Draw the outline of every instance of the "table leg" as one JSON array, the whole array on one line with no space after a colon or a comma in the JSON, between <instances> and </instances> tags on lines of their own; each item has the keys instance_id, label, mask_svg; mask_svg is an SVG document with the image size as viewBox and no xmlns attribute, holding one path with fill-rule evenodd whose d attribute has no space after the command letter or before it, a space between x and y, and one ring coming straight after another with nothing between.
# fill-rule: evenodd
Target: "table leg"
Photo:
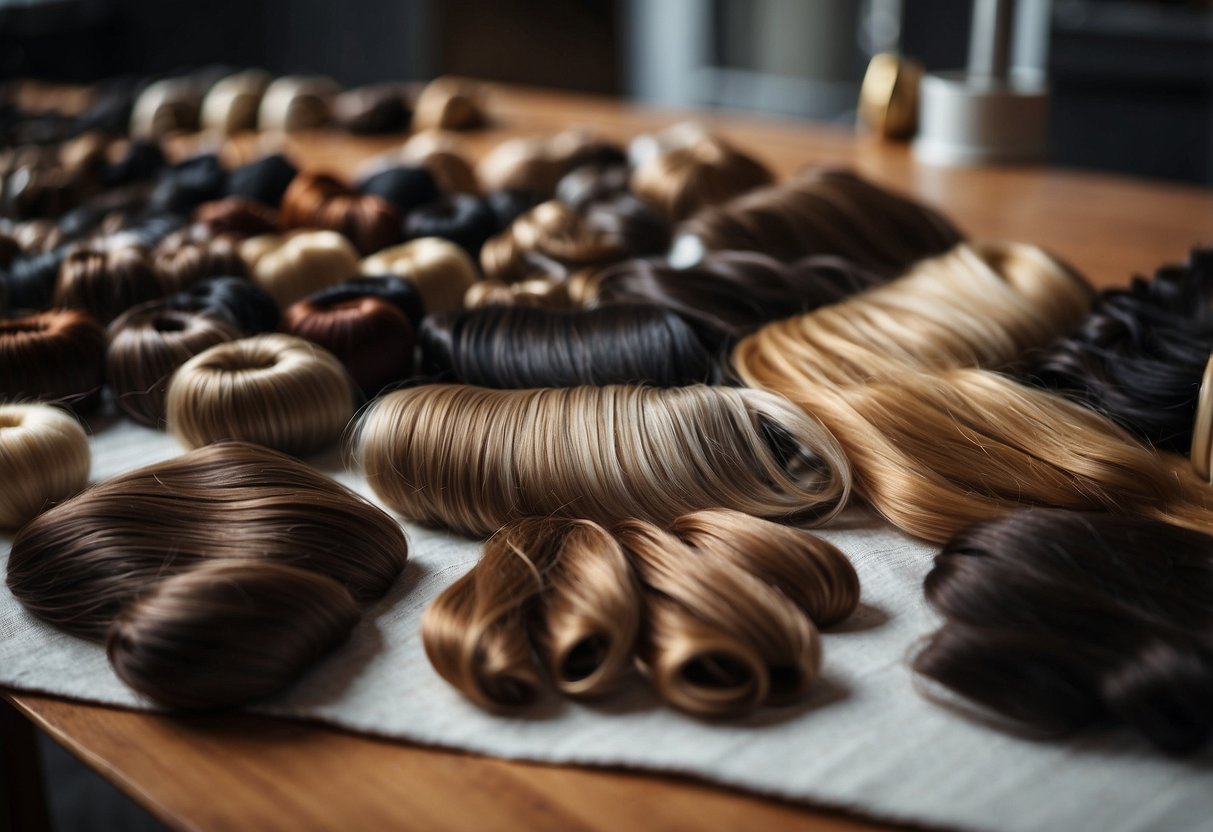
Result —
<instances>
[{"instance_id":1,"label":"table leg","mask_svg":"<svg viewBox=\"0 0 1213 832\"><path fill-rule=\"evenodd\" d=\"M50 832L51 828L42 774L40 755L37 746L36 728L16 710L6 698L0 696L0 832Z\"/></svg>"}]
</instances>

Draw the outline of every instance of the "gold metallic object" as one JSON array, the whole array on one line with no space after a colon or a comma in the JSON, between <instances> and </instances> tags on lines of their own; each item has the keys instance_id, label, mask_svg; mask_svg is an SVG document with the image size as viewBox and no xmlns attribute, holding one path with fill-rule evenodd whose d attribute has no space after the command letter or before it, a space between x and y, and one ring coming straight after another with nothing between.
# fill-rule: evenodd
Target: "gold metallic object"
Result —
<instances>
[{"instance_id":1,"label":"gold metallic object","mask_svg":"<svg viewBox=\"0 0 1213 832\"><path fill-rule=\"evenodd\" d=\"M871 59L860 90L858 113L860 122L875 134L888 139L906 139L913 135L917 126L919 85L924 69L917 61L892 53L879 53Z\"/></svg>"}]
</instances>

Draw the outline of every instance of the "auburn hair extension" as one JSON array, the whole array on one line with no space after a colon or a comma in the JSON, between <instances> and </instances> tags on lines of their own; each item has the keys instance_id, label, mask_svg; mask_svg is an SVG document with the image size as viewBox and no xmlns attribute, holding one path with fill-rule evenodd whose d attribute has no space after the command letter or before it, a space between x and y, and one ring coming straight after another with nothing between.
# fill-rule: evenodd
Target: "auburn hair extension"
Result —
<instances>
[{"instance_id":1,"label":"auburn hair extension","mask_svg":"<svg viewBox=\"0 0 1213 832\"><path fill-rule=\"evenodd\" d=\"M702 386L655 388L620 386L517 390L497 390L459 385L430 385L388 393L372 404L353 431L353 455L377 495L407 519L475 535L490 534L508 521L530 515L577 517L607 524L629 517L664 523L685 512L711 507L733 508L763 517L823 521L837 513L850 492L850 472L840 447L821 424L778 396L754 390Z\"/></svg>"},{"instance_id":2,"label":"auburn hair extension","mask_svg":"<svg viewBox=\"0 0 1213 832\"><path fill-rule=\"evenodd\" d=\"M516 219L510 227L487 241L481 251L481 264L487 278L513 283L538 275L563 277L578 269L604 266L631 256L662 253L668 244L668 226L653 210L634 198L624 197L613 202L593 204L583 215L561 202L552 200L541 204Z\"/></svg>"},{"instance_id":3,"label":"auburn hair extension","mask_svg":"<svg viewBox=\"0 0 1213 832\"><path fill-rule=\"evenodd\" d=\"M272 79L268 73L259 69L248 69L224 77L215 82L206 93L201 103L200 122L201 129L227 136L256 129L258 111L263 97Z\"/></svg>"},{"instance_id":4,"label":"auburn hair extension","mask_svg":"<svg viewBox=\"0 0 1213 832\"><path fill-rule=\"evenodd\" d=\"M167 393L167 429L187 447L192 448L226 440L248 441L296 455L310 454L336 442L354 413L354 393L349 377L340 361L324 348L288 334L266 334L215 345L188 360L173 374Z\"/></svg>"},{"instance_id":5,"label":"auburn hair extension","mask_svg":"<svg viewBox=\"0 0 1213 832\"><path fill-rule=\"evenodd\" d=\"M53 298L54 306L85 309L102 323L107 323L129 308L139 303L164 296L169 290L157 275L147 249L139 245L129 244L118 238L81 243L70 248L61 264Z\"/></svg>"},{"instance_id":6,"label":"auburn hair extension","mask_svg":"<svg viewBox=\"0 0 1213 832\"><path fill-rule=\"evenodd\" d=\"M787 379L789 383L845 385L898 378L905 370L930 370L972 366L1007 367L1029 349L1045 344L1076 326L1089 308L1093 290L1067 266L1034 246L1009 243L960 244L946 254L921 261L901 278L806 314L766 325L758 333L740 342L734 353L735 364L754 376L761 371L766 379Z\"/></svg>"},{"instance_id":7,"label":"auburn hair extension","mask_svg":"<svg viewBox=\"0 0 1213 832\"><path fill-rule=\"evenodd\" d=\"M258 111L258 129L263 132L294 132L322 127L331 121L333 100L341 90L334 80L320 76L283 76L273 80L264 91Z\"/></svg>"},{"instance_id":8,"label":"auburn hair extension","mask_svg":"<svg viewBox=\"0 0 1213 832\"><path fill-rule=\"evenodd\" d=\"M483 106L480 87L473 82L451 77L439 77L432 80L423 87L414 105L413 125L416 130L438 129L447 130L465 130L480 127L488 122Z\"/></svg>"},{"instance_id":9,"label":"auburn hair extension","mask_svg":"<svg viewBox=\"0 0 1213 832\"><path fill-rule=\"evenodd\" d=\"M387 301L406 315L415 331L427 313L418 288L412 281L392 274L379 276L369 275L360 275L312 294L308 299L314 303L323 305L341 303L368 297L375 297Z\"/></svg>"},{"instance_id":10,"label":"auburn hair extension","mask_svg":"<svg viewBox=\"0 0 1213 832\"><path fill-rule=\"evenodd\" d=\"M235 277L215 277L202 280L163 301L165 308L220 317L237 328L243 335L252 335L275 330L279 320L279 310L272 297L250 281Z\"/></svg>"},{"instance_id":11,"label":"auburn hair extension","mask_svg":"<svg viewBox=\"0 0 1213 832\"><path fill-rule=\"evenodd\" d=\"M195 222L203 225L215 236L225 235L237 238L241 240L256 236L275 233L278 228L278 213L271 207L257 200L244 197L230 196L221 199L203 203L195 210L193 218Z\"/></svg>"},{"instance_id":12,"label":"auburn hair extension","mask_svg":"<svg viewBox=\"0 0 1213 832\"><path fill-rule=\"evenodd\" d=\"M404 244L380 251L362 261L359 268L362 275L398 275L410 281L417 288L425 313L436 314L462 308L464 295L472 285L479 280L479 273L474 263L460 247L448 241L436 238L421 238Z\"/></svg>"},{"instance_id":13,"label":"auburn hair extension","mask_svg":"<svg viewBox=\"0 0 1213 832\"><path fill-rule=\"evenodd\" d=\"M687 136L673 136L672 132L686 127L681 125L665 132L672 146L662 149L650 159L637 165L631 176L630 187L635 194L658 208L671 222L684 220L705 207L721 204L752 190L769 185L775 180L771 171L759 161L721 137L694 128Z\"/></svg>"},{"instance_id":14,"label":"auburn hair extension","mask_svg":"<svg viewBox=\"0 0 1213 832\"><path fill-rule=\"evenodd\" d=\"M116 477L50 510L27 524L15 538L7 568L8 588L35 615L75 636L106 642L109 659L118 676L137 691L164 706L179 709L210 709L244 704L280 692L346 639L361 615L360 606L385 594L405 566L408 546L398 525L381 510L305 465L279 453L243 443L223 443Z\"/></svg>"},{"instance_id":15,"label":"auburn hair extension","mask_svg":"<svg viewBox=\"0 0 1213 832\"><path fill-rule=\"evenodd\" d=\"M651 523L631 519L618 525L617 536L638 574L644 590L645 624L638 646L639 658L656 692L672 706L700 717L721 717L742 714L765 704L787 704L802 696L816 678L820 665L820 637L812 621L783 593L730 562L696 550Z\"/></svg>"},{"instance_id":16,"label":"auburn hair extension","mask_svg":"<svg viewBox=\"0 0 1213 832\"><path fill-rule=\"evenodd\" d=\"M1193 419L1206 363L1213 348L1213 250L1194 251L1188 265L1159 268L1154 280L1135 279L1129 288L1101 291L1082 326L1038 355L1032 355L1022 377L1096 409L1157 448L1187 454L1193 443Z\"/></svg>"},{"instance_id":17,"label":"auburn hair extension","mask_svg":"<svg viewBox=\"0 0 1213 832\"><path fill-rule=\"evenodd\" d=\"M0 528L16 529L51 505L74 495L87 484L91 463L91 456L87 436L77 421L64 410L45 405L0 403Z\"/></svg>"},{"instance_id":18,"label":"auburn hair extension","mask_svg":"<svg viewBox=\"0 0 1213 832\"><path fill-rule=\"evenodd\" d=\"M824 169L808 172L788 182L748 193L724 204L703 209L680 226L680 234L696 238L707 250L758 251L785 261L816 254L834 254L870 270L895 275L919 259L944 252L962 240L961 234L940 212L876 185L848 171Z\"/></svg>"},{"instance_id":19,"label":"auburn hair extension","mask_svg":"<svg viewBox=\"0 0 1213 832\"><path fill-rule=\"evenodd\" d=\"M1213 726L1213 536L1152 520L1036 509L974 524L949 540L925 581L926 599L944 618L914 659L914 669L1007 726L1054 738L1105 727L1125 727L1168 754L1188 754L1208 746Z\"/></svg>"},{"instance_id":20,"label":"auburn hair extension","mask_svg":"<svg viewBox=\"0 0 1213 832\"><path fill-rule=\"evenodd\" d=\"M663 387L718 381L721 372L718 357L702 343L694 331L677 314L654 306L630 304L604 306L585 311L566 311L524 306L492 306L425 318L421 326L422 368L427 375L445 380L494 388L558 387L636 383L645 383Z\"/></svg>"},{"instance_id":21,"label":"auburn hair extension","mask_svg":"<svg viewBox=\"0 0 1213 832\"><path fill-rule=\"evenodd\" d=\"M283 312L282 331L320 345L339 359L364 395L373 396L389 384L403 380L412 374L416 339L412 324L403 311L388 300L368 294L358 298L346 299L329 299L315 295L293 304Z\"/></svg>"},{"instance_id":22,"label":"auburn hair extension","mask_svg":"<svg viewBox=\"0 0 1213 832\"><path fill-rule=\"evenodd\" d=\"M168 383L174 371L195 355L216 344L237 339L242 334L233 324L217 315L171 309L161 302L153 301L129 310L109 325L106 355L107 378L117 405L137 422L154 427L163 427Z\"/></svg>"},{"instance_id":23,"label":"auburn hair extension","mask_svg":"<svg viewBox=\"0 0 1213 832\"><path fill-rule=\"evenodd\" d=\"M248 269L240 254L239 243L233 239L221 236L197 241L174 235L162 241L153 252L153 267L162 285L170 291L180 291L205 278L219 276L248 277Z\"/></svg>"},{"instance_id":24,"label":"auburn hair extension","mask_svg":"<svg viewBox=\"0 0 1213 832\"><path fill-rule=\"evenodd\" d=\"M10 400L30 400L65 404L79 411L97 403L105 378L105 332L93 317L83 310L56 310L8 319L0 319L0 398Z\"/></svg>"},{"instance_id":25,"label":"auburn hair extension","mask_svg":"<svg viewBox=\"0 0 1213 832\"><path fill-rule=\"evenodd\" d=\"M358 253L345 237L335 231L301 231L281 236L272 235L252 238L241 244L240 254L247 264L254 282L271 296L281 309L294 302L316 291L338 283L358 273Z\"/></svg>"},{"instance_id":26,"label":"auburn hair extension","mask_svg":"<svg viewBox=\"0 0 1213 832\"><path fill-rule=\"evenodd\" d=\"M590 275L581 288L581 302L588 305L618 303L651 303L678 313L708 342L738 339L764 323L790 317L837 302L887 281L883 275L863 269L838 257L820 254L787 264L756 252L709 252L697 265L679 270L659 260L637 259L625 261Z\"/></svg>"},{"instance_id":27,"label":"auburn hair extension","mask_svg":"<svg viewBox=\"0 0 1213 832\"><path fill-rule=\"evenodd\" d=\"M283 196L279 220L282 229L305 228L318 228L341 232L364 256L398 243L401 239L401 214L396 207L383 198L368 194L360 194L329 175L313 173L301 173L294 178Z\"/></svg>"},{"instance_id":28,"label":"auburn hair extension","mask_svg":"<svg viewBox=\"0 0 1213 832\"><path fill-rule=\"evenodd\" d=\"M531 516L508 524L486 542L483 556L470 571L449 587L426 610L421 630L427 655L438 674L482 708L505 711L530 704L539 697L546 683L534 660L538 653L556 687L569 696L598 696L615 689L630 667L641 616L640 599L633 573L617 542L604 528L590 521Z\"/></svg>"}]
</instances>

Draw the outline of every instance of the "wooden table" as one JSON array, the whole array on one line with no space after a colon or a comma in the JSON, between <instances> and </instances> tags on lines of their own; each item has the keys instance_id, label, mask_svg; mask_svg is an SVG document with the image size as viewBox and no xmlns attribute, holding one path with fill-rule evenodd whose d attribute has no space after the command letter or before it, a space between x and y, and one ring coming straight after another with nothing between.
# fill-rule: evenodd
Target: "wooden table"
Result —
<instances>
[{"instance_id":1,"label":"wooden table","mask_svg":"<svg viewBox=\"0 0 1213 832\"><path fill-rule=\"evenodd\" d=\"M509 762L379 740L309 724L242 715L173 719L10 691L6 696L17 710L171 826L190 829L315 829L518 830L715 829L866 830L890 828L819 809L802 808L676 778ZM1213 192L1111 176L1032 168L961 170L918 166L906 147L797 123L694 114L694 118L725 134L787 175L809 164L849 165L885 184L911 192L943 209L972 237L1033 241L1066 259L1099 285L1117 285L1164 262L1182 260L1194 244L1213 244ZM478 155L506 136L549 133L577 123L619 140L674 122L680 115L596 98L501 87L491 97L495 128L466 136L470 153ZM305 165L348 175L367 157L400 141L319 134L289 138L286 150ZM1 714L10 750L29 725L10 712Z\"/></svg>"}]
</instances>

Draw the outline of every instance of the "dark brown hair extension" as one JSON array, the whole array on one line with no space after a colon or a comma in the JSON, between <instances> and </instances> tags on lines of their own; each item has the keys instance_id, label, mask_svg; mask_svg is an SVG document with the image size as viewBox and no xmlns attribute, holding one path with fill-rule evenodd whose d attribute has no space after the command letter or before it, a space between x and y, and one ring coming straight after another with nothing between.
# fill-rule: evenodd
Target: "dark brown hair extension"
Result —
<instances>
[{"instance_id":1,"label":"dark brown hair extension","mask_svg":"<svg viewBox=\"0 0 1213 832\"><path fill-rule=\"evenodd\" d=\"M1192 753L1207 745L1213 733L1213 537L1157 521L1109 515L1034 509L975 524L956 534L946 545L925 582L926 598L945 620L914 659L915 670L999 719L1005 725L1055 738L1103 727L1127 727L1167 754Z\"/></svg>"},{"instance_id":2,"label":"dark brown hair extension","mask_svg":"<svg viewBox=\"0 0 1213 832\"><path fill-rule=\"evenodd\" d=\"M294 178L283 196L280 219L282 229L303 228L319 228L340 232L351 241L361 254L367 255L400 242L402 218L398 209L381 197L359 193L332 177L324 174L302 173Z\"/></svg>"},{"instance_id":3,"label":"dark brown hair extension","mask_svg":"<svg viewBox=\"0 0 1213 832\"><path fill-rule=\"evenodd\" d=\"M86 309L102 323L108 323L131 306L166 295L167 288L157 275L147 250L141 246L101 240L77 244L70 249L61 265L53 299L56 306Z\"/></svg>"},{"instance_id":4,"label":"dark brown hair extension","mask_svg":"<svg viewBox=\"0 0 1213 832\"><path fill-rule=\"evenodd\" d=\"M10 233L4 232L0 232L0 269L8 267L22 252L22 248L15 238Z\"/></svg>"},{"instance_id":5,"label":"dark brown hair extension","mask_svg":"<svg viewBox=\"0 0 1213 832\"><path fill-rule=\"evenodd\" d=\"M658 260L634 259L601 270L588 279L584 293L586 303L652 303L675 311L691 324L706 342L715 343L742 337L764 323L797 315L844 299L887 281L883 274L867 270L841 258L827 255L812 256L786 264L759 252L709 252L697 265L680 270Z\"/></svg>"},{"instance_id":6,"label":"dark brown hair extension","mask_svg":"<svg viewBox=\"0 0 1213 832\"><path fill-rule=\"evenodd\" d=\"M91 315L81 310L56 310L0 321L0 398L10 400L32 400L67 404L77 409L84 409L96 403L105 379L105 335L103 329Z\"/></svg>"},{"instance_id":7,"label":"dark brown hair extension","mask_svg":"<svg viewBox=\"0 0 1213 832\"><path fill-rule=\"evenodd\" d=\"M282 330L320 345L336 356L346 368L357 385L368 396L372 396L391 383L403 380L412 374L416 339L412 324L402 310L386 299L369 295L361 297L329 301L314 295L289 306L283 313Z\"/></svg>"},{"instance_id":8,"label":"dark brown hair extension","mask_svg":"<svg viewBox=\"0 0 1213 832\"><path fill-rule=\"evenodd\" d=\"M241 333L233 324L216 315L170 309L158 300L130 309L111 323L108 329L106 364L109 384L119 407L138 422L160 429L164 424L168 383L174 371L195 355L215 344L240 338Z\"/></svg>"},{"instance_id":9,"label":"dark brown hair extension","mask_svg":"<svg viewBox=\"0 0 1213 832\"><path fill-rule=\"evenodd\" d=\"M632 173L630 183L633 193L660 209L664 215L673 221L683 220L705 207L724 203L747 192L772 183L774 179L770 170L759 161L720 137L700 131L638 166Z\"/></svg>"},{"instance_id":10,"label":"dark brown hair extension","mask_svg":"<svg viewBox=\"0 0 1213 832\"><path fill-rule=\"evenodd\" d=\"M644 383L665 387L718 381L721 367L720 358L705 346L688 324L673 312L650 305L607 305L592 310L572 311L523 306L491 306L425 318L420 329L424 372L440 379L494 388L558 387L634 383Z\"/></svg>"},{"instance_id":11,"label":"dark brown hair extension","mask_svg":"<svg viewBox=\"0 0 1213 832\"><path fill-rule=\"evenodd\" d=\"M239 245L234 239L224 236L214 237L204 241L187 241L173 236L160 243L153 253L153 266L162 284L172 292L181 291L206 278L219 276L248 277L248 269L239 252Z\"/></svg>"},{"instance_id":12,"label":"dark brown hair extension","mask_svg":"<svg viewBox=\"0 0 1213 832\"><path fill-rule=\"evenodd\" d=\"M360 134L381 134L401 132L408 128L412 114L407 102L404 85L397 83L381 83L347 90L337 95L333 105L333 114L338 125L351 133Z\"/></svg>"},{"instance_id":13,"label":"dark brown hair extension","mask_svg":"<svg viewBox=\"0 0 1213 832\"><path fill-rule=\"evenodd\" d=\"M848 171L825 169L806 173L788 182L749 193L722 205L701 210L679 227L680 234L694 236L707 250L759 251L785 261L816 254L836 254L862 267L892 276L916 261L946 251L962 239L962 235L942 214L927 206L891 192Z\"/></svg>"},{"instance_id":14,"label":"dark brown hair extension","mask_svg":"<svg viewBox=\"0 0 1213 832\"><path fill-rule=\"evenodd\" d=\"M583 216L563 203L553 200L543 203L517 218L509 228L487 241L481 251L481 264L487 278L513 283L538 275L566 276L574 270L589 267L601 267L631 256L663 252L669 241L669 226L652 210L633 197L623 197L610 202L593 204Z\"/></svg>"},{"instance_id":15,"label":"dark brown hair extension","mask_svg":"<svg viewBox=\"0 0 1213 832\"><path fill-rule=\"evenodd\" d=\"M277 211L264 203L247 197L231 196L219 200L203 203L195 210L194 221L205 226L215 235L230 235L243 239L277 232L279 219Z\"/></svg>"},{"instance_id":16,"label":"dark brown hair extension","mask_svg":"<svg viewBox=\"0 0 1213 832\"><path fill-rule=\"evenodd\" d=\"M206 709L240 705L276 693L298 679L316 659L341 644L359 618L359 606L384 595L400 573L407 559L407 543L396 521L357 495L286 455L241 443L222 443L116 477L38 516L17 534L7 566L8 588L32 613L74 635L105 642L113 668L129 685L163 706L181 709Z\"/></svg>"}]
</instances>

